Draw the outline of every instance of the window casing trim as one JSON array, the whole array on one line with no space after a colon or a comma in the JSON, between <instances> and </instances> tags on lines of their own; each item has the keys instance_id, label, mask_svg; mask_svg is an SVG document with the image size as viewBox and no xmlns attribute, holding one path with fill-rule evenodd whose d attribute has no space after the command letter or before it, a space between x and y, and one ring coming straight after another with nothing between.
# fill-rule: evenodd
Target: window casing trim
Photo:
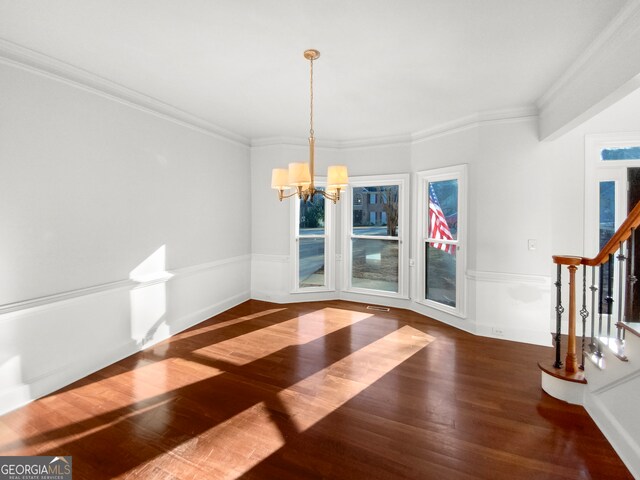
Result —
<instances>
[{"instance_id":1,"label":"window casing trim","mask_svg":"<svg viewBox=\"0 0 640 480\"><path fill-rule=\"evenodd\" d=\"M447 313L460 318L466 318L467 288L466 262L467 200L467 164L417 172L415 176L414 188L416 204L414 209L415 215L413 223L416 227L415 240L415 256L416 262L413 298L415 302ZM458 179L458 220L457 239L453 241L437 239L437 243L450 244L456 245L456 308L426 298L426 273L425 244L436 240L428 237L428 184L433 182Z\"/></svg>"},{"instance_id":2,"label":"window casing trim","mask_svg":"<svg viewBox=\"0 0 640 480\"><path fill-rule=\"evenodd\" d=\"M410 174L391 174L389 175L378 175L350 177L350 184L340 202L344 202L341 208L342 224L342 290L346 292L393 298L409 299L409 256L408 227L409 223L410 181ZM382 290L357 287L352 286L352 239L391 241L398 241L398 292L393 292ZM398 236L352 235L353 220L352 213L353 188L365 187L386 186L399 186Z\"/></svg>"},{"instance_id":3,"label":"window casing trim","mask_svg":"<svg viewBox=\"0 0 640 480\"><path fill-rule=\"evenodd\" d=\"M292 282L290 289L291 294L323 292L331 292L336 290L335 285L335 209L334 203L326 199L324 204L325 210L325 233L322 235L299 235L299 222L300 200L296 195L290 198L290 223L291 227L290 244L290 278ZM325 242L324 265L325 286L300 287L299 270L299 242L301 238L305 239L324 238ZM324 187L326 184L326 179L322 178L315 181L315 187Z\"/></svg>"}]
</instances>

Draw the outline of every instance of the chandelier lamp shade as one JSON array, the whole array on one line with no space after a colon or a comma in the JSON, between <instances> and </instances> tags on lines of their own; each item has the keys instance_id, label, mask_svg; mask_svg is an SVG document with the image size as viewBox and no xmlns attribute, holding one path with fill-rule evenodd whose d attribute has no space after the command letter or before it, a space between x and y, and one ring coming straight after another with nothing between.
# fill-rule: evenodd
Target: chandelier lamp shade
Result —
<instances>
[{"instance_id":1,"label":"chandelier lamp shade","mask_svg":"<svg viewBox=\"0 0 640 480\"><path fill-rule=\"evenodd\" d=\"M271 188L278 190L279 201L296 195L303 201L313 201L314 196L319 195L336 203L340 198L340 192L348 186L348 176L347 167L343 165L328 166L326 189L322 190L316 189L314 180L315 146L313 123L313 62L319 58L320 54L317 50L306 50L303 55L310 63L310 119L309 144L309 163L289 163L288 168L276 168L272 170ZM284 193L291 189L295 190L291 193Z\"/></svg>"}]
</instances>

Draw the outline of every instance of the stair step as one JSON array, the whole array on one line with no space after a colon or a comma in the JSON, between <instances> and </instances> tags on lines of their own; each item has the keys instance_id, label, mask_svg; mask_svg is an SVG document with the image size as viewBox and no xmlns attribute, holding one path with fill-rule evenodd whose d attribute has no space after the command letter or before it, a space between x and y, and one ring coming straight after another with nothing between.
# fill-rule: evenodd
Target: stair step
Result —
<instances>
[{"instance_id":1,"label":"stair step","mask_svg":"<svg viewBox=\"0 0 640 480\"><path fill-rule=\"evenodd\" d=\"M619 325L627 331L639 337L640 337L640 322L626 322L622 321L624 322L619 322L618 325Z\"/></svg>"},{"instance_id":2,"label":"stair step","mask_svg":"<svg viewBox=\"0 0 640 480\"><path fill-rule=\"evenodd\" d=\"M606 366L606 364L604 356L600 355L599 355L595 352L585 351L584 354L586 359L587 359L596 366L599 370L604 370Z\"/></svg>"},{"instance_id":3,"label":"stair step","mask_svg":"<svg viewBox=\"0 0 640 480\"><path fill-rule=\"evenodd\" d=\"M622 361L628 361L628 359L625 355L624 348L624 341L620 341L614 337L611 338L607 337L600 337L595 339L601 344L601 350L604 348L608 349L615 356Z\"/></svg>"},{"instance_id":4,"label":"stair step","mask_svg":"<svg viewBox=\"0 0 640 480\"><path fill-rule=\"evenodd\" d=\"M584 371L580 370L578 372L572 373L566 372L565 368L555 368L551 362L538 362L539 368L544 372L553 377L570 382L586 384L587 381L584 375Z\"/></svg>"}]
</instances>

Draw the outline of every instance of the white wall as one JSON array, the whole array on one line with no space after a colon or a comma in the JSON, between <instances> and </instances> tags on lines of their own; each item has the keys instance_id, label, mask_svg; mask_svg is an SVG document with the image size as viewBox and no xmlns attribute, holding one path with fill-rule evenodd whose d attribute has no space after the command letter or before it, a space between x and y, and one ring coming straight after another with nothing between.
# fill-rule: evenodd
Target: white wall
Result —
<instances>
[{"instance_id":1,"label":"white wall","mask_svg":"<svg viewBox=\"0 0 640 480\"><path fill-rule=\"evenodd\" d=\"M640 90L558 140L539 142L536 117L528 117L479 122L474 125L405 144L383 147L318 149L317 157L323 162L320 173L329 162L346 162L352 175L415 172L452 165L467 164L469 169L469 214L467 260L467 318L462 320L411 302L389 301L381 297L359 296L338 291L332 296L358 301L384 303L415 310L474 333L513 340L550 345L550 332L554 329L555 269L551 259L552 254L583 254L584 222L584 138L586 134L640 130ZM252 295L256 298L286 302L317 297L289 294L289 204L277 202L276 193L268 188L270 169L307 156L307 147L273 146L252 148L252 181L254 188L253 258ZM528 239L536 240L536 250L528 250ZM416 248L413 231L411 237L413 256Z\"/></svg>"},{"instance_id":2,"label":"white wall","mask_svg":"<svg viewBox=\"0 0 640 480\"><path fill-rule=\"evenodd\" d=\"M100 94L42 74L0 63L0 266L0 412L52 390L250 297L251 201L248 191L250 174L249 147L205 133Z\"/></svg>"},{"instance_id":3,"label":"white wall","mask_svg":"<svg viewBox=\"0 0 640 480\"><path fill-rule=\"evenodd\" d=\"M585 152L585 139L586 135L628 132L640 132L640 88L623 99L555 141L542 143L550 145L553 172L552 183L553 207L561 206L561 210L553 216L552 236L553 254L559 254L593 256L598 252L584 250L584 240Z\"/></svg>"},{"instance_id":4,"label":"white wall","mask_svg":"<svg viewBox=\"0 0 640 480\"><path fill-rule=\"evenodd\" d=\"M365 302L386 303L415 310L469 331L529 342L549 344L550 234L550 177L546 152L551 148L538 142L535 117L505 122L489 122L415 142L383 147L316 149L321 173L329 162L347 163L351 175L371 175L391 173L411 173L445 166L469 164L469 229L467 255L468 306L466 319L460 319L411 302L336 292L331 296ZM275 192L268 188L268 177L272 168L307 156L307 148L274 145L252 148L253 221L252 297L285 302L319 298L312 295L290 295L289 290L289 205L278 203ZM527 241L530 237L538 240L537 251L527 251ZM415 256L414 227L408 240Z\"/></svg>"},{"instance_id":5,"label":"white wall","mask_svg":"<svg viewBox=\"0 0 640 480\"><path fill-rule=\"evenodd\" d=\"M469 219L467 243L467 318L462 321L445 316L434 310L420 309L424 313L470 331L484 335L534 343L549 344L549 266L551 252L550 237L550 177L548 147L538 141L536 120L533 116L503 121L483 122L461 131L415 143L412 152L414 171L464 163L469 164ZM527 250L528 239L537 240L536 251Z\"/></svg>"},{"instance_id":6,"label":"white wall","mask_svg":"<svg viewBox=\"0 0 640 480\"><path fill-rule=\"evenodd\" d=\"M270 177L272 168L285 167L292 161L308 161L308 146L302 145L276 144L252 147L251 153L252 209L252 297L263 300L281 302L304 301L313 299L336 298L337 294L291 294L291 280L289 259L290 251L290 200L278 201L277 191L270 189ZM405 173L410 171L410 144L389 145L376 147L356 147L344 148L323 146L319 140L316 146L316 176L326 175L327 167L333 164L347 164L351 176L396 173ZM335 217L336 227L340 225L340 209L336 208ZM337 254L341 249L341 241L336 241Z\"/></svg>"},{"instance_id":7,"label":"white wall","mask_svg":"<svg viewBox=\"0 0 640 480\"><path fill-rule=\"evenodd\" d=\"M474 333L549 345L553 320L551 282L554 272L550 257L555 253L583 255L584 134L640 130L640 93L636 93L554 142L538 142L535 118L490 120L414 141L383 146L360 147L317 144L317 172L322 175L330 163L347 163L351 176L404 173L462 164L469 165L469 214L467 260L467 319L460 319L405 301L337 292L320 295L290 295L289 242L290 221L289 202L280 203L269 184L271 168L308 157L308 146L283 143L251 147L184 126L107 96L16 67L0 64L0 218L4 227L0 239L0 392L0 411L52 390L249 297L286 302L335 297L411 308ZM536 251L527 250L527 239L537 240ZM252 193L242 194L250 184Z\"/></svg>"}]
</instances>

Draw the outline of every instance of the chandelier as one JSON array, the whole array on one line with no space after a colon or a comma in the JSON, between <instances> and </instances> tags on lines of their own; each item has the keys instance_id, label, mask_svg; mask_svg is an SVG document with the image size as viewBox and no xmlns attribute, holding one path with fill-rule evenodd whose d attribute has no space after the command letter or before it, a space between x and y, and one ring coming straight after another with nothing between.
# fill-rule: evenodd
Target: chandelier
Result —
<instances>
[{"instance_id":1,"label":"chandelier","mask_svg":"<svg viewBox=\"0 0 640 480\"><path fill-rule=\"evenodd\" d=\"M309 144L309 163L290 163L287 168L276 168L272 170L272 177L271 188L278 190L279 201L297 194L300 199L306 202L313 201L314 196L319 195L336 203L340 198L340 191L348 186L348 179L347 166L341 165L328 167L326 189L320 190L315 188L314 179L314 158L315 142L313 124L313 62L319 58L320 54L317 50L312 49L304 51L304 57L310 61L310 119ZM291 194L284 193L291 188L296 189Z\"/></svg>"}]
</instances>

